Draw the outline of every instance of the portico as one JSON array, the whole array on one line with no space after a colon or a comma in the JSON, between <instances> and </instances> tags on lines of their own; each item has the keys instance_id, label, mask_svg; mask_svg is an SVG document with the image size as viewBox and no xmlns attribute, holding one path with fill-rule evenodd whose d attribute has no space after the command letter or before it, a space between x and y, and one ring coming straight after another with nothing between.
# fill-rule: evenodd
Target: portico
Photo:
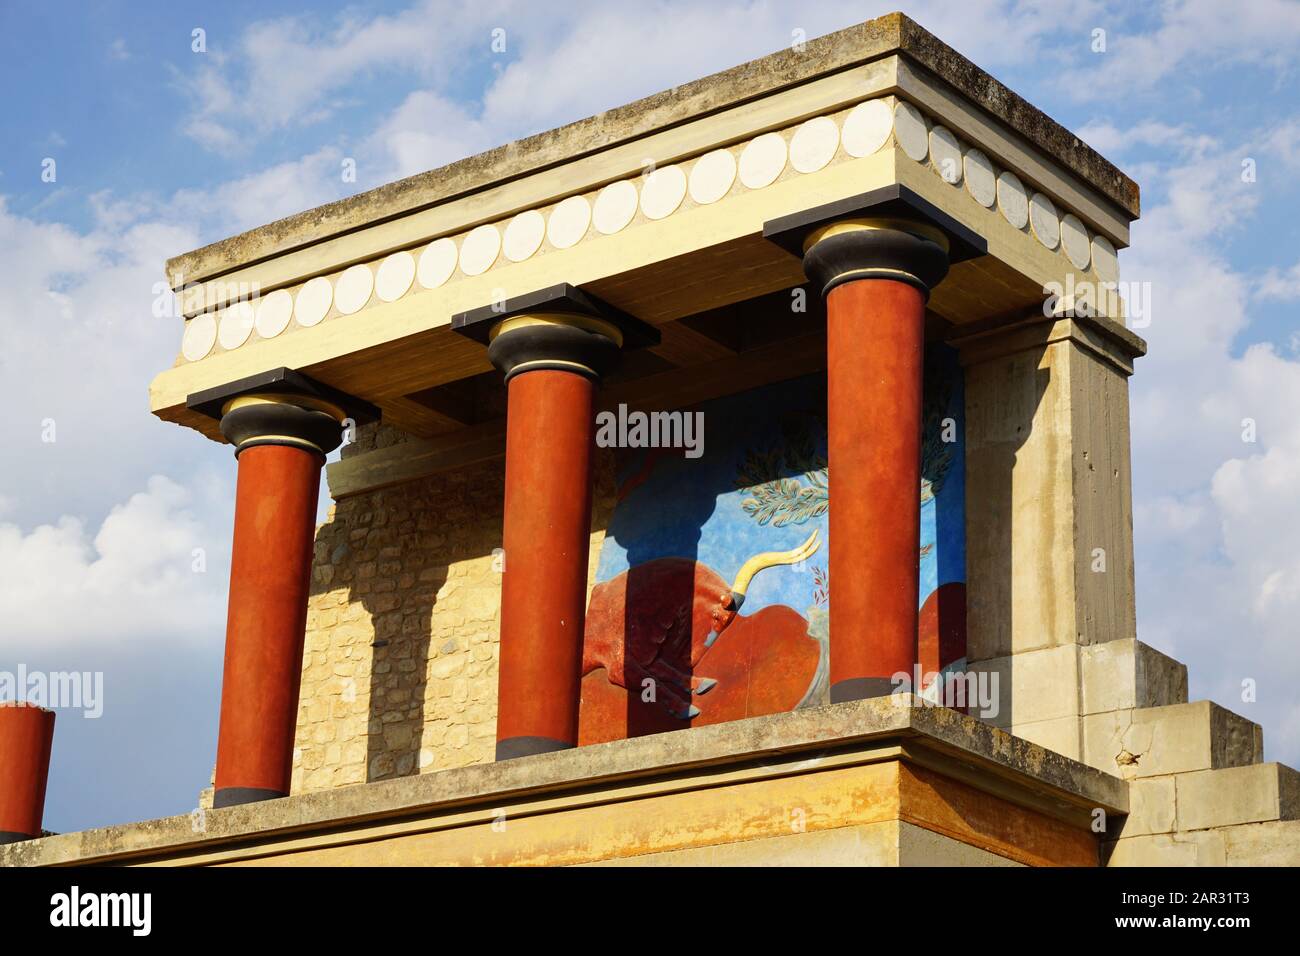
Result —
<instances>
[{"instance_id":1,"label":"portico","mask_svg":"<svg viewBox=\"0 0 1300 956\"><path fill-rule=\"evenodd\" d=\"M1137 184L1083 142L906 17L893 14L585 120L175 257L166 266L184 312L176 363L149 386L155 416L233 446L238 476L221 719L209 832L106 833L84 844L94 860L238 862L283 856L301 862L761 862L1150 863L1201 834L1268 822L1296 849L1294 771L1263 762L1257 726L1210 703L1188 703L1186 668L1136 639L1127 383L1146 344L1125 325L1118 259L1140 210ZM700 416L699 454L657 443L597 441L604 413ZM943 688L911 685L915 673L978 678L983 706L962 712L927 705ZM67 863L71 845L41 843L32 859ZM322 465L333 506L315 528ZM522 821L493 844L494 812ZM796 801L815 826L786 832ZM1221 794L1253 793L1248 813Z\"/></svg>"}]
</instances>

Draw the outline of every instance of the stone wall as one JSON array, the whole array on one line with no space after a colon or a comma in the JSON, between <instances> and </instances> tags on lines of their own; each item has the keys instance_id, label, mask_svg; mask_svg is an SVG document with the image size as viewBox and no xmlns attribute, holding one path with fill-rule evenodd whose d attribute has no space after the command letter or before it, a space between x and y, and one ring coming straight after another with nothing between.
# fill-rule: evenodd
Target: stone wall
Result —
<instances>
[{"instance_id":1,"label":"stone wall","mask_svg":"<svg viewBox=\"0 0 1300 956\"><path fill-rule=\"evenodd\" d=\"M492 761L494 756L499 622L500 554L503 489L503 461L499 460L338 501L317 531L311 597L309 602L292 791L299 793ZM591 561L597 559L612 501L612 461L598 458ZM367 428L348 451L352 455L402 440L393 430Z\"/></svg>"}]
</instances>

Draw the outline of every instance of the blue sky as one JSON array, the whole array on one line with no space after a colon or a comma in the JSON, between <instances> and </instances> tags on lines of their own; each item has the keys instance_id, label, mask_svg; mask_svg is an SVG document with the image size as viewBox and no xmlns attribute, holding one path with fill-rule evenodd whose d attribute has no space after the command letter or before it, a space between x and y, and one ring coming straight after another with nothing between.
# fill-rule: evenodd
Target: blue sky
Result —
<instances>
[{"instance_id":1,"label":"blue sky","mask_svg":"<svg viewBox=\"0 0 1300 956\"><path fill-rule=\"evenodd\" d=\"M0 5L0 72L9 95L0 122L0 434L0 668L104 670L106 714L97 721L60 713L46 821L56 831L188 811L211 771L215 742L234 465L227 450L147 414L146 384L177 355L180 324L150 313L165 258L274 219L543 130L788 46L798 30L811 38L898 7L898 2L540 4L411 2L400 3L61 3ZM1220 2L929 0L904 5L908 14L1081 136L1141 183L1144 214L1121 261L1125 279L1150 283L1155 308L1131 391L1140 638L1190 664L1193 697L1209 697L1264 724L1268 757L1300 765L1297 629L1300 607L1300 326L1295 317L1300 291L1300 77L1300 4L1286 0L1245 0L1225 15ZM1257 701L1241 700L1241 681L1257 680ZM1242 441L1244 418L1257 421L1257 442ZM193 29L205 30L206 53L191 51ZM56 181L41 181L44 159L56 160ZM1242 182L1241 162L1254 160L1256 181ZM343 182L340 167L355 160L357 182ZM209 570L190 570L198 547Z\"/></svg>"}]
</instances>

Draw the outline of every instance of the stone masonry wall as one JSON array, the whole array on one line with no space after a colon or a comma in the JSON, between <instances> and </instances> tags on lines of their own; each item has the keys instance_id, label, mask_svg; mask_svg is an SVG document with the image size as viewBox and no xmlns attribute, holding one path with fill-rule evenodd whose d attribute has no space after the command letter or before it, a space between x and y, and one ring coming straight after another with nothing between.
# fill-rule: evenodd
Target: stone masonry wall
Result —
<instances>
[{"instance_id":1,"label":"stone masonry wall","mask_svg":"<svg viewBox=\"0 0 1300 956\"><path fill-rule=\"evenodd\" d=\"M318 528L307 623L292 790L299 793L492 761L494 757L499 624L500 558L503 482L501 459L339 501L330 510L327 522ZM598 458L591 556L592 576L613 502L612 460ZM354 454L395 440L391 431L366 429L359 437Z\"/></svg>"}]
</instances>

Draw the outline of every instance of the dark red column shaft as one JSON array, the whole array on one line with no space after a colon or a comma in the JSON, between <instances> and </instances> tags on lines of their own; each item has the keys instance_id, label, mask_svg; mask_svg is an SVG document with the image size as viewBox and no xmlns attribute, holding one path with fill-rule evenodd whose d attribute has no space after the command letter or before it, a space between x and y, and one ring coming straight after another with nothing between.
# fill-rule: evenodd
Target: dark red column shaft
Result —
<instances>
[{"instance_id":1,"label":"dark red column shaft","mask_svg":"<svg viewBox=\"0 0 1300 956\"><path fill-rule=\"evenodd\" d=\"M828 295L828 454L834 501L829 513L830 627L830 674L833 701L888 694L892 674L912 672L917 650L918 596L920 445L925 297L919 289L906 283L882 279L865 279L836 285Z\"/></svg>"},{"instance_id":2,"label":"dark red column shaft","mask_svg":"<svg viewBox=\"0 0 1300 956\"><path fill-rule=\"evenodd\" d=\"M591 379L568 371L538 370L515 375L509 380L503 539L505 565L502 586L497 745L498 760L571 747L577 744L579 693L591 519L591 479L595 383Z\"/></svg>"},{"instance_id":3,"label":"dark red column shaft","mask_svg":"<svg viewBox=\"0 0 1300 956\"><path fill-rule=\"evenodd\" d=\"M0 843L7 843L39 836L42 831L42 822L55 718L54 711L19 703L0 704Z\"/></svg>"},{"instance_id":4,"label":"dark red column shaft","mask_svg":"<svg viewBox=\"0 0 1300 956\"><path fill-rule=\"evenodd\" d=\"M269 444L247 447L239 455L225 659L215 787L217 806L288 793L298 705L307 604L322 456L305 448Z\"/></svg>"}]
</instances>

